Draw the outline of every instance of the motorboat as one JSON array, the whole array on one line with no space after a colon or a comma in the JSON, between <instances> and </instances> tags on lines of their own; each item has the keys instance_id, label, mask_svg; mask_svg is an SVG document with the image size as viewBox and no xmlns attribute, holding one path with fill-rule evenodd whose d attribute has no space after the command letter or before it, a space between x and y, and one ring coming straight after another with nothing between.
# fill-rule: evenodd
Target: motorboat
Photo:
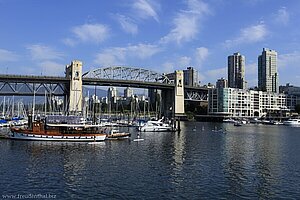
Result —
<instances>
[{"instance_id":1,"label":"motorboat","mask_svg":"<svg viewBox=\"0 0 300 200\"><path fill-rule=\"evenodd\" d=\"M126 139L130 137L131 135L130 133L122 132L121 132L117 129L113 129L107 134L106 135L106 139L115 140L120 139L118 140L122 139Z\"/></svg>"},{"instance_id":2,"label":"motorboat","mask_svg":"<svg viewBox=\"0 0 300 200\"><path fill-rule=\"evenodd\" d=\"M223 119L223 122L226 123L235 123L237 121L231 118L228 119Z\"/></svg>"},{"instance_id":3,"label":"motorboat","mask_svg":"<svg viewBox=\"0 0 300 200\"><path fill-rule=\"evenodd\" d=\"M162 119L158 120L151 120L147 121L147 122L144 126L140 127L139 126L139 131L146 132L168 132L175 131L175 129L171 124L165 123L161 120L164 120Z\"/></svg>"},{"instance_id":4,"label":"motorboat","mask_svg":"<svg viewBox=\"0 0 300 200\"><path fill-rule=\"evenodd\" d=\"M293 126L300 126L300 119L290 119L288 120L283 122L284 125Z\"/></svg>"}]
</instances>

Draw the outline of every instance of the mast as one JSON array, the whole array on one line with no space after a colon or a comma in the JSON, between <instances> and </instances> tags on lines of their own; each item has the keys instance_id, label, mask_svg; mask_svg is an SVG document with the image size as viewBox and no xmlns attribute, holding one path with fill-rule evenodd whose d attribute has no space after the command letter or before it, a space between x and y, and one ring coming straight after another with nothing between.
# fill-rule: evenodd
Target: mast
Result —
<instances>
[{"instance_id":1,"label":"mast","mask_svg":"<svg viewBox=\"0 0 300 200\"><path fill-rule=\"evenodd\" d=\"M10 117L14 117L14 97L13 95L12 104L12 116Z\"/></svg>"},{"instance_id":2,"label":"mast","mask_svg":"<svg viewBox=\"0 0 300 200\"><path fill-rule=\"evenodd\" d=\"M5 119L4 115L5 117L5 97L4 95L3 104L3 108L2 115Z\"/></svg>"},{"instance_id":3,"label":"mast","mask_svg":"<svg viewBox=\"0 0 300 200\"><path fill-rule=\"evenodd\" d=\"M34 91L33 104L33 110L32 115L32 119L34 122L35 109L35 91Z\"/></svg>"},{"instance_id":4,"label":"mast","mask_svg":"<svg viewBox=\"0 0 300 200\"><path fill-rule=\"evenodd\" d=\"M44 99L45 103L45 107L44 105L45 112L44 110L45 113L45 117L46 116L47 110L47 102L46 89L45 91L45 101Z\"/></svg>"}]
</instances>

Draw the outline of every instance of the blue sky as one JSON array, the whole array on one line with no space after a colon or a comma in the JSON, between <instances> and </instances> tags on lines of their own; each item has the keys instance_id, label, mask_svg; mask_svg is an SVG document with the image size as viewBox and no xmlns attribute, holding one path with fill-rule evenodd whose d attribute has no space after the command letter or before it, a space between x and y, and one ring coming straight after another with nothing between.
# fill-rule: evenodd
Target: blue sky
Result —
<instances>
[{"instance_id":1,"label":"blue sky","mask_svg":"<svg viewBox=\"0 0 300 200\"><path fill-rule=\"evenodd\" d=\"M199 77L202 84L215 83L216 79L222 77L227 78L227 56L238 51L246 57L246 78L250 86L257 85L257 57L264 47L276 50L278 55L279 84L289 83L300 86L300 30L299 26L300 12L300 0L172 0L88 0L84 1L62 0L0 0L0 65L1 73L43 75L64 75L65 65L76 59L83 61L85 71L105 66L112 66L116 65L142 67L159 72L170 72L176 69L184 69L188 66L192 66L199 71Z\"/></svg>"}]
</instances>

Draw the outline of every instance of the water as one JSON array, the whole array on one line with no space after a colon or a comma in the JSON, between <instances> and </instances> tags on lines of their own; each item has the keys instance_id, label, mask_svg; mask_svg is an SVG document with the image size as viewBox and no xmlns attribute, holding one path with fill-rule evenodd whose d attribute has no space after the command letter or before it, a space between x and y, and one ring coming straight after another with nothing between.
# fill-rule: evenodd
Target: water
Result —
<instances>
[{"instance_id":1,"label":"water","mask_svg":"<svg viewBox=\"0 0 300 200\"><path fill-rule=\"evenodd\" d=\"M132 136L131 140L113 141L108 141L95 145L89 145L85 143L34 142L0 139L0 198L4 198L8 195L54 195L55 199L76 199L80 198L91 199L220 199L275 199L279 198L296 199L300 197L300 128L295 128L283 126L247 125L236 127L230 124L192 122L181 122L182 133L142 133L140 137L146 140L139 142L132 142L137 133L132 129ZM228 133L213 132L214 128L218 129L223 128Z\"/></svg>"}]
</instances>

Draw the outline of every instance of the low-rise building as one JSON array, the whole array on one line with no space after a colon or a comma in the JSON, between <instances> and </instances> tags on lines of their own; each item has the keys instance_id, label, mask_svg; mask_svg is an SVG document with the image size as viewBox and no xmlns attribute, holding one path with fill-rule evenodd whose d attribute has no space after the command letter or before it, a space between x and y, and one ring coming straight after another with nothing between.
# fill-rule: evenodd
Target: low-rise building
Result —
<instances>
[{"instance_id":1,"label":"low-rise building","mask_svg":"<svg viewBox=\"0 0 300 200\"><path fill-rule=\"evenodd\" d=\"M208 103L208 114L213 115L225 116L232 117L263 117L271 115L277 116L286 114L295 109L296 101L296 97L292 95L278 94L279 93L257 91L251 90L246 90L234 88L215 88L209 90Z\"/></svg>"}]
</instances>

